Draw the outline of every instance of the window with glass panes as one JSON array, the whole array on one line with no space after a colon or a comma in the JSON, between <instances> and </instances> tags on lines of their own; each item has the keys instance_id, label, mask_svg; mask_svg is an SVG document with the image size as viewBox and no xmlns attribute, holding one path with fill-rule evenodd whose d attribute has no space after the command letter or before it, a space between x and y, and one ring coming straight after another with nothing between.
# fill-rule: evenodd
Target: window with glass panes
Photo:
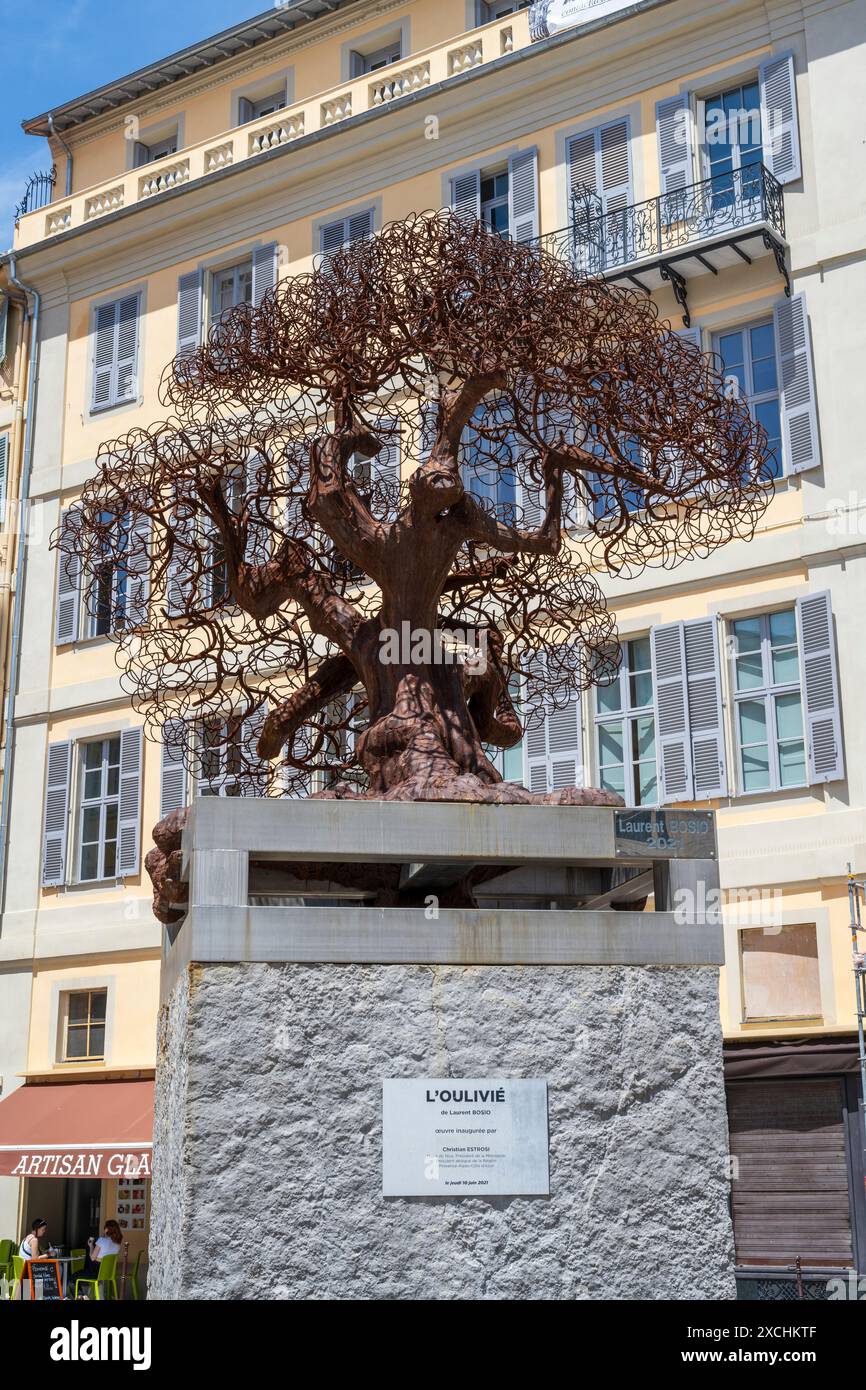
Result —
<instances>
[{"instance_id":1,"label":"window with glass panes","mask_svg":"<svg viewBox=\"0 0 866 1390\"><path fill-rule=\"evenodd\" d=\"M529 7L531 0L488 0L486 7L486 15L488 22L505 17L518 11Z\"/></svg>"},{"instance_id":2,"label":"window with glass panes","mask_svg":"<svg viewBox=\"0 0 866 1390\"><path fill-rule=\"evenodd\" d=\"M98 562L94 568L87 607L88 635L92 637L108 635L120 630L125 619L128 572L124 563L118 563L114 549L105 546L105 559ZM117 524L121 531L122 548L125 549L130 517L124 516ZM102 513L102 523L110 524L113 518L110 513Z\"/></svg>"},{"instance_id":3,"label":"window with glass panes","mask_svg":"<svg viewBox=\"0 0 866 1390\"><path fill-rule=\"evenodd\" d=\"M482 224L509 240L509 171L505 169L499 172L488 174L482 173L480 181L480 212Z\"/></svg>"},{"instance_id":4,"label":"window with glass panes","mask_svg":"<svg viewBox=\"0 0 866 1390\"><path fill-rule=\"evenodd\" d=\"M650 637L646 636L622 643L622 661L617 677L611 685L596 687L596 744L600 785L623 796L627 805L656 804L658 800L656 745Z\"/></svg>"},{"instance_id":5,"label":"window with glass panes","mask_svg":"<svg viewBox=\"0 0 866 1390\"><path fill-rule=\"evenodd\" d=\"M213 273L211 279L210 310L210 326L218 323L222 316L238 305L252 302L252 261L248 260Z\"/></svg>"},{"instance_id":6,"label":"window with glass panes","mask_svg":"<svg viewBox=\"0 0 866 1390\"><path fill-rule=\"evenodd\" d=\"M105 1040L107 989L70 992L66 1001L66 1021L63 1054L64 1061L89 1060L102 1060L105 1055Z\"/></svg>"},{"instance_id":7,"label":"window with glass panes","mask_svg":"<svg viewBox=\"0 0 866 1390\"><path fill-rule=\"evenodd\" d=\"M217 719L208 719L203 721L198 730L199 745L197 795L227 797L241 795L241 778L243 767L242 728L238 726L230 731L227 722Z\"/></svg>"},{"instance_id":8,"label":"window with glass panes","mask_svg":"<svg viewBox=\"0 0 866 1390\"><path fill-rule=\"evenodd\" d=\"M504 749L485 744L484 750L487 757L500 773L504 781L510 783L522 784L524 779L524 742L522 738L518 745ZM509 681L509 692L515 709L519 717L525 722L521 700L521 682L519 676L513 675Z\"/></svg>"},{"instance_id":9,"label":"window with glass panes","mask_svg":"<svg viewBox=\"0 0 866 1390\"><path fill-rule=\"evenodd\" d=\"M79 880L91 881L115 877L116 873L120 792L120 735L85 743L80 748L79 870Z\"/></svg>"},{"instance_id":10,"label":"window with glass panes","mask_svg":"<svg viewBox=\"0 0 866 1390\"><path fill-rule=\"evenodd\" d=\"M501 422L497 409L497 402L491 399L476 406L460 445L461 470L464 486L477 500L498 506L514 506L517 500L517 486L515 463L520 445L519 437L509 429L507 420ZM483 438L478 434L486 422L496 432L493 438Z\"/></svg>"},{"instance_id":11,"label":"window with glass panes","mask_svg":"<svg viewBox=\"0 0 866 1390\"><path fill-rule=\"evenodd\" d=\"M731 626L735 719L741 792L749 793L806 785L807 776L796 618L794 608L732 621Z\"/></svg>"},{"instance_id":12,"label":"window with glass panes","mask_svg":"<svg viewBox=\"0 0 866 1390\"><path fill-rule=\"evenodd\" d=\"M757 80L721 91L704 98L704 137L703 141L709 176L713 179L711 194L714 208L723 209L731 205L736 197L754 197L760 194L760 166L763 161L759 84Z\"/></svg>"},{"instance_id":13,"label":"window with glass panes","mask_svg":"<svg viewBox=\"0 0 866 1390\"><path fill-rule=\"evenodd\" d=\"M713 346L722 363L722 374L727 384L735 384L740 397L746 402L752 415L765 430L772 461L772 475L778 478L782 473L781 425L778 374L773 323L769 319L713 335Z\"/></svg>"}]
</instances>

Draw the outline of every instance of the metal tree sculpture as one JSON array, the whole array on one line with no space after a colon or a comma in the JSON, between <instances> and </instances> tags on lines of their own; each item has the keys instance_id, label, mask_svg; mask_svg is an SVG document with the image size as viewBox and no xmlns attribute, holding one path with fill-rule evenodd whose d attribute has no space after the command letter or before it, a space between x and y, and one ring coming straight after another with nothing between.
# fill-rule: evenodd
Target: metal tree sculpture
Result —
<instances>
[{"instance_id":1,"label":"metal tree sculpture","mask_svg":"<svg viewBox=\"0 0 866 1390\"><path fill-rule=\"evenodd\" d=\"M274 764L283 794L309 790L313 773L327 771L329 796L490 801L534 801L532 790L504 782L489 753L518 744L527 723L565 705L582 686L611 679L619 661L616 637L596 576L676 563L752 533L768 499L771 474L764 435L742 402L729 396L708 358L658 324L655 306L643 295L592 280L536 248L516 245L445 213L413 216L337 253L312 272L282 280L257 308L237 306L212 331L204 346L170 364L160 394L170 418L100 447L96 471L59 543L67 558L90 576L91 602L106 604L111 575L124 574L125 611L115 617L125 682L153 733L173 730L197 766L222 755L263 791ZM548 801L599 799L603 794L569 789L547 795ZM166 850L176 843L177 822L156 836Z\"/></svg>"}]
</instances>

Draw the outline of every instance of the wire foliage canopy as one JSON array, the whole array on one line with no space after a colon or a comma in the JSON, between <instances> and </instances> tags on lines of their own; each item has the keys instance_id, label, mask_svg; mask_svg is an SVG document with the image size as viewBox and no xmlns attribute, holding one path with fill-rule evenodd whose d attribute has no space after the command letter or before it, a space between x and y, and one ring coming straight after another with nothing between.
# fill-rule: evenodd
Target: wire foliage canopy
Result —
<instances>
[{"instance_id":1,"label":"wire foliage canopy","mask_svg":"<svg viewBox=\"0 0 866 1390\"><path fill-rule=\"evenodd\" d=\"M728 396L710 358L659 324L655 307L644 295L588 278L538 248L516 245L449 213L427 213L388 225L373 239L347 246L309 273L283 279L258 307L239 305L222 318L201 347L169 365L161 384L162 422L101 445L95 473L58 541L67 565L81 565L91 605L105 604L110 576L123 576L124 610L114 622L124 683L154 736L194 726L207 736L178 738L197 771L228 749L241 783L262 785L266 763L280 769L275 785L288 794L311 790L311 774L327 768L333 795L531 800L524 788L505 786L489 754L518 744L528 722L565 704L586 684L611 680L619 662L615 628L599 584L603 575L636 576L646 565L671 566L752 534L770 496L771 467L765 437L742 401Z\"/></svg>"}]
</instances>

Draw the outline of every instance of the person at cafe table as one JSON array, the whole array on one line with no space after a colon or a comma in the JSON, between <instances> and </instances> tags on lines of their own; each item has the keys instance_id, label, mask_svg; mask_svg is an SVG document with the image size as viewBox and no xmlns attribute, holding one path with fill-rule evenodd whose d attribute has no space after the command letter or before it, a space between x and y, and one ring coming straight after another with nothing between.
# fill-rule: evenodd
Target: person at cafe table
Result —
<instances>
[{"instance_id":1,"label":"person at cafe table","mask_svg":"<svg viewBox=\"0 0 866 1390\"><path fill-rule=\"evenodd\" d=\"M119 1253L121 1247L122 1235L119 1224L114 1220L107 1220L104 1226L104 1234L97 1239L92 1236L87 1241L89 1256L85 1268L81 1272L82 1277L94 1278L98 1277L100 1263L105 1256Z\"/></svg>"},{"instance_id":2,"label":"person at cafe table","mask_svg":"<svg viewBox=\"0 0 866 1390\"><path fill-rule=\"evenodd\" d=\"M19 1256L28 1262L40 1258L40 1242L45 1236L47 1232L47 1222L41 1218L37 1218L32 1221L29 1233L22 1241L19 1250Z\"/></svg>"}]
</instances>

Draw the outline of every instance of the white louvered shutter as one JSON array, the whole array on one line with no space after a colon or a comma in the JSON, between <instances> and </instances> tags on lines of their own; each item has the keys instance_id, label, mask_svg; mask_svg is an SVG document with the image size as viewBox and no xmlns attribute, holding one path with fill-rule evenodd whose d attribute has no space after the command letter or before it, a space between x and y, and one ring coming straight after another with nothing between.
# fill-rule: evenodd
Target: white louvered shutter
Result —
<instances>
[{"instance_id":1,"label":"white louvered shutter","mask_svg":"<svg viewBox=\"0 0 866 1390\"><path fill-rule=\"evenodd\" d=\"M142 763L143 749L143 736L141 727L121 731L117 874L121 877L137 875L140 867Z\"/></svg>"},{"instance_id":2,"label":"white louvered shutter","mask_svg":"<svg viewBox=\"0 0 866 1390\"><path fill-rule=\"evenodd\" d=\"M462 221L473 222L480 219L481 211L480 188L480 170L476 169L451 178L451 208Z\"/></svg>"},{"instance_id":3,"label":"white louvered shutter","mask_svg":"<svg viewBox=\"0 0 866 1390\"><path fill-rule=\"evenodd\" d=\"M117 315L117 303L98 306L95 316L93 368L92 399L92 409L108 408L113 402L113 385L115 362L115 335Z\"/></svg>"},{"instance_id":4,"label":"white louvered shutter","mask_svg":"<svg viewBox=\"0 0 866 1390\"><path fill-rule=\"evenodd\" d=\"M81 567L79 555L72 549L67 553L58 549L57 558L57 581L55 607L55 645L61 645L78 640L81 602ZM68 544L77 533L77 516L72 508L63 512L61 519L61 530L62 544Z\"/></svg>"},{"instance_id":5,"label":"white louvered shutter","mask_svg":"<svg viewBox=\"0 0 866 1390\"><path fill-rule=\"evenodd\" d=\"M728 795L717 622L715 618L687 620L684 624L684 638L688 693L688 717L690 732L694 798L699 799Z\"/></svg>"},{"instance_id":6,"label":"white louvered shutter","mask_svg":"<svg viewBox=\"0 0 866 1390\"><path fill-rule=\"evenodd\" d=\"M151 519L147 513L135 512L129 528L125 589L125 626L136 627L147 621L150 590L150 553Z\"/></svg>"},{"instance_id":7,"label":"white louvered shutter","mask_svg":"<svg viewBox=\"0 0 866 1390\"><path fill-rule=\"evenodd\" d=\"M0 437L0 509L5 508L8 492L9 448L9 441L10 437L8 433L2 433ZM6 527L5 519L0 524Z\"/></svg>"},{"instance_id":8,"label":"white louvered shutter","mask_svg":"<svg viewBox=\"0 0 866 1390\"><path fill-rule=\"evenodd\" d=\"M512 239L518 243L531 242L539 236L538 187L538 167L537 150L533 148L512 156L509 161L509 226Z\"/></svg>"},{"instance_id":9,"label":"white louvered shutter","mask_svg":"<svg viewBox=\"0 0 866 1390\"><path fill-rule=\"evenodd\" d=\"M797 473L820 465L821 460L810 331L805 295L800 293L782 301L774 307L774 320L781 398L785 466L788 473Z\"/></svg>"},{"instance_id":10,"label":"white louvered shutter","mask_svg":"<svg viewBox=\"0 0 866 1390\"><path fill-rule=\"evenodd\" d=\"M844 778L844 756L842 743L838 677L830 593L822 591L797 600L796 604L800 671L807 753L809 782L814 785Z\"/></svg>"},{"instance_id":11,"label":"white louvered shutter","mask_svg":"<svg viewBox=\"0 0 866 1390\"><path fill-rule=\"evenodd\" d=\"M195 541L196 535L196 518L184 510L182 514L173 516L173 553L168 567L166 600L169 616L176 617L184 614L193 597L192 591L199 564L199 559Z\"/></svg>"},{"instance_id":12,"label":"white louvered shutter","mask_svg":"<svg viewBox=\"0 0 866 1390\"><path fill-rule=\"evenodd\" d=\"M42 854L42 886L59 886L66 882L66 869L72 748L72 741L62 741L49 744L47 752L47 772L44 813Z\"/></svg>"},{"instance_id":13,"label":"white louvered shutter","mask_svg":"<svg viewBox=\"0 0 866 1390\"><path fill-rule=\"evenodd\" d=\"M160 818L186 806L188 799L188 781L186 763L190 729L186 719L176 718L163 723L160 780Z\"/></svg>"},{"instance_id":14,"label":"white louvered shutter","mask_svg":"<svg viewBox=\"0 0 866 1390\"><path fill-rule=\"evenodd\" d=\"M121 300L118 307L116 366L113 397L113 403L117 404L134 399L138 373L139 297L136 293Z\"/></svg>"},{"instance_id":15,"label":"white louvered shutter","mask_svg":"<svg viewBox=\"0 0 866 1390\"><path fill-rule=\"evenodd\" d=\"M660 173L660 184L662 195L674 195L680 193L693 182L693 162L689 100L687 94L679 94L658 102L656 106L656 124ZM667 200L667 206L676 209L678 200L674 197ZM670 213L668 219L673 220Z\"/></svg>"},{"instance_id":16,"label":"white louvered shutter","mask_svg":"<svg viewBox=\"0 0 866 1390\"><path fill-rule=\"evenodd\" d=\"M179 277L178 290L177 356L184 358L190 356L200 344L201 338L203 311L203 274L199 269L185 274Z\"/></svg>"},{"instance_id":17,"label":"white louvered shutter","mask_svg":"<svg viewBox=\"0 0 866 1390\"><path fill-rule=\"evenodd\" d=\"M582 720L580 692L569 692L561 708L555 708L548 697L527 721L523 741L524 783L533 793L542 794L576 785L583 786ZM546 678L547 662L542 654L535 654L528 662L528 672Z\"/></svg>"},{"instance_id":18,"label":"white louvered shutter","mask_svg":"<svg viewBox=\"0 0 866 1390\"><path fill-rule=\"evenodd\" d=\"M628 121L623 120L601 127L599 135L599 145L601 176L601 191L605 213L622 211L631 201L631 189Z\"/></svg>"},{"instance_id":19,"label":"white louvered shutter","mask_svg":"<svg viewBox=\"0 0 866 1390\"><path fill-rule=\"evenodd\" d=\"M271 534L267 521L269 510L267 496L261 496L262 487L259 479L266 480L269 472L267 462L258 454L254 454L247 462L245 483L247 504L249 508L249 517L244 559L249 564L261 565L267 562L271 553Z\"/></svg>"},{"instance_id":20,"label":"white louvered shutter","mask_svg":"<svg viewBox=\"0 0 866 1390\"><path fill-rule=\"evenodd\" d=\"M785 54L762 63L760 70L760 92L764 163L777 180L783 185L797 180L801 175L801 161L794 62L792 54Z\"/></svg>"},{"instance_id":21,"label":"white louvered shutter","mask_svg":"<svg viewBox=\"0 0 866 1390\"><path fill-rule=\"evenodd\" d=\"M252 302L254 309L259 307L266 293L274 289L277 281L277 243L269 243L254 250L252 258Z\"/></svg>"},{"instance_id":22,"label":"white louvered shutter","mask_svg":"<svg viewBox=\"0 0 866 1390\"><path fill-rule=\"evenodd\" d=\"M651 644L657 751L662 802L692 800L691 742L689 726L684 633L682 622L652 627Z\"/></svg>"},{"instance_id":23,"label":"white louvered shutter","mask_svg":"<svg viewBox=\"0 0 866 1390\"><path fill-rule=\"evenodd\" d=\"M241 737L245 762L252 772L241 781L240 794L246 797L260 797L266 795L270 768L269 763L260 759L256 749L268 712L266 702L242 723Z\"/></svg>"},{"instance_id":24,"label":"white louvered shutter","mask_svg":"<svg viewBox=\"0 0 866 1390\"><path fill-rule=\"evenodd\" d=\"M371 207L350 216L347 220L346 235L346 243L350 244L372 238L374 230L374 213Z\"/></svg>"}]
</instances>

